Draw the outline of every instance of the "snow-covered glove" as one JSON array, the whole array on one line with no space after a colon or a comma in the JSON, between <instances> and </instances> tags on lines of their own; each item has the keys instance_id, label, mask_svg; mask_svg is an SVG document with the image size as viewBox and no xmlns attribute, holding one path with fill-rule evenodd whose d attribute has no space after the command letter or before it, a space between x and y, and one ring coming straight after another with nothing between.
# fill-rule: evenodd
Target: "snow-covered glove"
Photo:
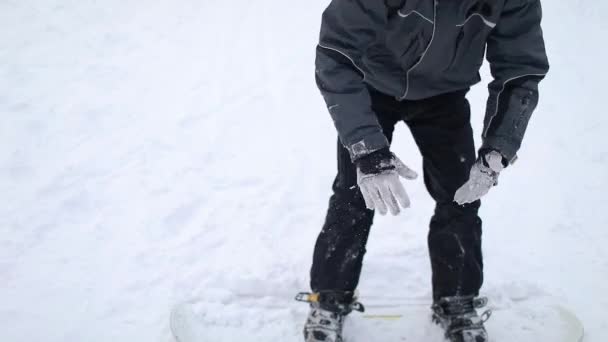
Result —
<instances>
[{"instance_id":1,"label":"snow-covered glove","mask_svg":"<svg viewBox=\"0 0 608 342\"><path fill-rule=\"evenodd\" d=\"M357 182L365 201L367 208L373 210L377 209L381 215L386 215L388 209L394 215L400 214L400 206L407 209L410 205L410 200L404 187L399 178L400 176L411 180L417 178L417 173L409 168L386 147L356 160L355 163L357 167Z\"/></svg>"},{"instance_id":2,"label":"snow-covered glove","mask_svg":"<svg viewBox=\"0 0 608 342\"><path fill-rule=\"evenodd\" d=\"M485 152L480 152L480 156L471 169L469 179L465 184L456 191L454 201L461 205L476 201L488 193L491 188L497 184L499 174L505 167L505 161L502 155L496 151L487 151Z\"/></svg>"}]
</instances>

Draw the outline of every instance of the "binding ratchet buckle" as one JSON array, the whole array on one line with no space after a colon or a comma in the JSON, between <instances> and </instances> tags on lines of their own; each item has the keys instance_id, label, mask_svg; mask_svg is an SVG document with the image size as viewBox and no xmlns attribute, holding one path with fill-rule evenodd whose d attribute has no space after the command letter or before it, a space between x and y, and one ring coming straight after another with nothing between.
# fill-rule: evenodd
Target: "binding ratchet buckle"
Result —
<instances>
[{"instance_id":1,"label":"binding ratchet buckle","mask_svg":"<svg viewBox=\"0 0 608 342\"><path fill-rule=\"evenodd\" d=\"M332 291L325 291L316 293L302 292L298 293L295 298L296 301L314 304L319 304L324 303L329 306L335 307L338 311L347 313L353 311L364 312L365 308L361 303L356 300L357 299L355 293L351 292L346 292L339 295Z\"/></svg>"},{"instance_id":2,"label":"binding ratchet buckle","mask_svg":"<svg viewBox=\"0 0 608 342\"><path fill-rule=\"evenodd\" d=\"M296 295L295 300L300 302L313 303L318 303L320 297L319 293L318 293L301 292Z\"/></svg>"}]
</instances>

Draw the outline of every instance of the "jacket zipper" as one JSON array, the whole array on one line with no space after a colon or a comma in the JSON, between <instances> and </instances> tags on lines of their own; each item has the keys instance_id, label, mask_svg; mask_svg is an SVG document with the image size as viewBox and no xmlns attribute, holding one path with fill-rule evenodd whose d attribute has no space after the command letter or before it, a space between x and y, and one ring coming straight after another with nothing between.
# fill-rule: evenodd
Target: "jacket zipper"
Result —
<instances>
[{"instance_id":1,"label":"jacket zipper","mask_svg":"<svg viewBox=\"0 0 608 342\"><path fill-rule=\"evenodd\" d=\"M461 43L464 37L464 31L462 27L460 30L456 41L455 50L454 50L452 58L448 68L451 68L454 63L455 63L459 50Z\"/></svg>"},{"instance_id":2,"label":"jacket zipper","mask_svg":"<svg viewBox=\"0 0 608 342\"><path fill-rule=\"evenodd\" d=\"M407 70L406 75L406 88L404 94L398 100L402 101L407 97L410 88L409 83L409 76L410 72L418 66L422 62L424 58L431 46L433 42L435 36L437 21L437 14L438 0L434 0L434 9L433 26L433 30L431 38L426 48L423 53L415 64Z\"/></svg>"},{"instance_id":3,"label":"jacket zipper","mask_svg":"<svg viewBox=\"0 0 608 342\"><path fill-rule=\"evenodd\" d=\"M516 122L515 121L514 129L518 129L522 122L526 116L526 113L529 107L531 99L531 94L528 94L521 98L520 103L521 105L520 110L520 114Z\"/></svg>"}]
</instances>

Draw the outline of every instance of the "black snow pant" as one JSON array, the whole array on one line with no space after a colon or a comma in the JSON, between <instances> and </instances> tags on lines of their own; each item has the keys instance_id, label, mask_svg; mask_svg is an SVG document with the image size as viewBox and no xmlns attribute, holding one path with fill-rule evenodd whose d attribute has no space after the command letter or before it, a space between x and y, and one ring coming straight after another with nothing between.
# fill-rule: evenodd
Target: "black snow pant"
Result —
<instances>
[{"instance_id":1,"label":"black snow pant","mask_svg":"<svg viewBox=\"0 0 608 342\"><path fill-rule=\"evenodd\" d=\"M402 120L407 124L422 155L425 186L437 204L430 225L428 245L432 268L433 300L448 296L478 295L483 279L483 270L481 246L481 221L478 215L479 201L463 206L456 204L453 200L456 190L468 180L469 172L476 158L472 129L470 123L470 110L465 91L450 93L419 101L398 101L391 97L370 89L373 109L377 115L385 135L391 142L395 124ZM338 141L338 172L334 182L325 223L315 245L311 275L311 287L313 291L354 291L358 284L368 237L375 212L367 209L356 182L356 167L351 161L347 150ZM407 162L407 156L400 157Z\"/></svg>"}]
</instances>

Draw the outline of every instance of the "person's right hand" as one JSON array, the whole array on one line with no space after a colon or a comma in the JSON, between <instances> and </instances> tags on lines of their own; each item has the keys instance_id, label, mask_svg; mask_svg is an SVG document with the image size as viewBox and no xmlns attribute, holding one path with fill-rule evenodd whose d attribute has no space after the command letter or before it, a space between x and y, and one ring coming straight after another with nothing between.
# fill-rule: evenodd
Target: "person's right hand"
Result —
<instances>
[{"instance_id":1,"label":"person's right hand","mask_svg":"<svg viewBox=\"0 0 608 342\"><path fill-rule=\"evenodd\" d=\"M409 168L397 157L386 148L371 153L356 160L355 163L357 167L357 182L362 194L368 209L373 210L377 209L380 214L385 215L389 210L394 215L400 214L401 208L409 208L410 204L410 200L404 187L399 178L400 176L406 179L412 180L417 178L417 173Z\"/></svg>"}]
</instances>

